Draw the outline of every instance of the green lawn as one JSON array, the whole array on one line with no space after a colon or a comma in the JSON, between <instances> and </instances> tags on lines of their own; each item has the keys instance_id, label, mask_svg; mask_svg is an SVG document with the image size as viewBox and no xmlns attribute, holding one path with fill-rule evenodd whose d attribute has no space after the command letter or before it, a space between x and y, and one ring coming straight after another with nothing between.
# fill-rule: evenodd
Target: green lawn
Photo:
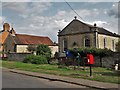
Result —
<instances>
[{"instance_id":1,"label":"green lawn","mask_svg":"<svg viewBox=\"0 0 120 90\"><path fill-rule=\"evenodd\" d=\"M69 67L60 68L59 69L57 65L51 65L47 64L41 65L29 64L20 62L8 61L2 61L2 66L5 67L13 69L16 69L29 71L43 73L48 74L52 74L56 75L65 76L77 78L82 78L92 80L104 82L115 83L119 83L120 85L120 76L117 74L119 73L113 70L109 70L105 68L96 67L92 68L93 73L93 77L91 78L89 75L89 68L87 68L84 70L80 69L74 70L73 69Z\"/></svg>"}]
</instances>

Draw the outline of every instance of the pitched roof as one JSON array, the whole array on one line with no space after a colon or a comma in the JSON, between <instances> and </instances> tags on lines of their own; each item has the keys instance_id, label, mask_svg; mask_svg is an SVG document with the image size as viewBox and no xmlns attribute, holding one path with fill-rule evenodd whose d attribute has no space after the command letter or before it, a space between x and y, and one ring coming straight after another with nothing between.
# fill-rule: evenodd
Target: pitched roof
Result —
<instances>
[{"instance_id":1,"label":"pitched roof","mask_svg":"<svg viewBox=\"0 0 120 90\"><path fill-rule=\"evenodd\" d=\"M62 31L60 31L58 36L63 35L75 34L82 33L90 33L95 31L93 31L95 27L96 28L97 28L98 32L98 33L112 36L119 37L120 37L120 35L113 33L101 27L97 27L99 26L96 27L93 25L88 24L80 21L77 19L72 20Z\"/></svg>"},{"instance_id":2,"label":"pitched roof","mask_svg":"<svg viewBox=\"0 0 120 90\"><path fill-rule=\"evenodd\" d=\"M29 35L23 34L15 34L15 36L13 36L14 40L15 40L16 44L26 44L24 45L33 44L42 44L49 45L53 45L53 44L52 40L48 37L38 36Z\"/></svg>"}]
</instances>

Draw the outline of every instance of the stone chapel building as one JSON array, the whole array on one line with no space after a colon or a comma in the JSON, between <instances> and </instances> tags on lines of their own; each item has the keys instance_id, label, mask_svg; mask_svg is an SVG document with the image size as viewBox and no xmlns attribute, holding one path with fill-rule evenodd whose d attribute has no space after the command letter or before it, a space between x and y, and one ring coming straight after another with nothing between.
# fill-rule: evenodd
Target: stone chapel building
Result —
<instances>
[{"instance_id":1,"label":"stone chapel building","mask_svg":"<svg viewBox=\"0 0 120 90\"><path fill-rule=\"evenodd\" d=\"M0 52L4 51L3 50L3 44L8 36L10 31L10 25L8 23L4 23L3 28L4 29L0 31ZM13 29L13 28L12 27L12 29Z\"/></svg>"},{"instance_id":2,"label":"stone chapel building","mask_svg":"<svg viewBox=\"0 0 120 90\"><path fill-rule=\"evenodd\" d=\"M58 32L58 38L59 48L59 52L62 53L66 50L64 49L77 48L92 47L104 49L105 48L109 49L113 51L117 51L114 49L116 48L116 44L120 38L120 35L113 33L103 28L96 25L97 24L91 25L90 25L81 21L77 19L77 17L75 17L75 19L70 22L64 29Z\"/></svg>"}]
</instances>

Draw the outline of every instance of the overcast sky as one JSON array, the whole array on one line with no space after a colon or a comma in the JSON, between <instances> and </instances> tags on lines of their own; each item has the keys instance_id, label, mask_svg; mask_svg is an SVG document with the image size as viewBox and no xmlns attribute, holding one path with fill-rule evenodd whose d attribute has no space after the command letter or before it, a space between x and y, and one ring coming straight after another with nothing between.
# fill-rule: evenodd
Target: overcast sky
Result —
<instances>
[{"instance_id":1,"label":"overcast sky","mask_svg":"<svg viewBox=\"0 0 120 90\"><path fill-rule=\"evenodd\" d=\"M1 22L0 28L2 31L2 23L5 22L6 22L12 25L18 34L28 34L40 36L46 36L50 37L53 41L57 42L57 36L59 28L61 30L70 22L74 19L74 16L77 16L77 20L78 19L82 21L94 25L92 24L97 23L97 27L98 26L108 29L109 31L117 33L118 31L118 19L120 16L120 15L118 12L118 3L114 2L92 2L96 0L87 0L91 2L78 2L79 1L74 2L69 0L66 0L71 6L82 18L82 19L78 17L64 1L62 2L40 2L37 0L37 2L29 1L31 0L26 0L23 2L14 2L9 2L13 0L5 0L1 2L0 3L0 8L1 12L0 17L0 24ZM100 0L102 1L104 0Z\"/></svg>"}]
</instances>

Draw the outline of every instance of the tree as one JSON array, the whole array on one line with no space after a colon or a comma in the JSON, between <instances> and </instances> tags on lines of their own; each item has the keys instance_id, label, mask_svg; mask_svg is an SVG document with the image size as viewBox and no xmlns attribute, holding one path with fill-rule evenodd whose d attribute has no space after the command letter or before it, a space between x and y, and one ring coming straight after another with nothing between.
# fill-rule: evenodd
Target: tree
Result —
<instances>
[{"instance_id":1,"label":"tree","mask_svg":"<svg viewBox=\"0 0 120 90\"><path fill-rule=\"evenodd\" d=\"M48 64L51 56L51 49L46 45L40 44L42 45L38 45L36 49L36 54L38 55L42 55L46 56L47 60L48 58Z\"/></svg>"},{"instance_id":2,"label":"tree","mask_svg":"<svg viewBox=\"0 0 120 90\"><path fill-rule=\"evenodd\" d=\"M119 52L120 52L120 39L116 44L116 51Z\"/></svg>"},{"instance_id":3,"label":"tree","mask_svg":"<svg viewBox=\"0 0 120 90\"><path fill-rule=\"evenodd\" d=\"M34 53L32 52L36 51L36 46L34 45L28 45L27 49L28 51Z\"/></svg>"}]
</instances>

